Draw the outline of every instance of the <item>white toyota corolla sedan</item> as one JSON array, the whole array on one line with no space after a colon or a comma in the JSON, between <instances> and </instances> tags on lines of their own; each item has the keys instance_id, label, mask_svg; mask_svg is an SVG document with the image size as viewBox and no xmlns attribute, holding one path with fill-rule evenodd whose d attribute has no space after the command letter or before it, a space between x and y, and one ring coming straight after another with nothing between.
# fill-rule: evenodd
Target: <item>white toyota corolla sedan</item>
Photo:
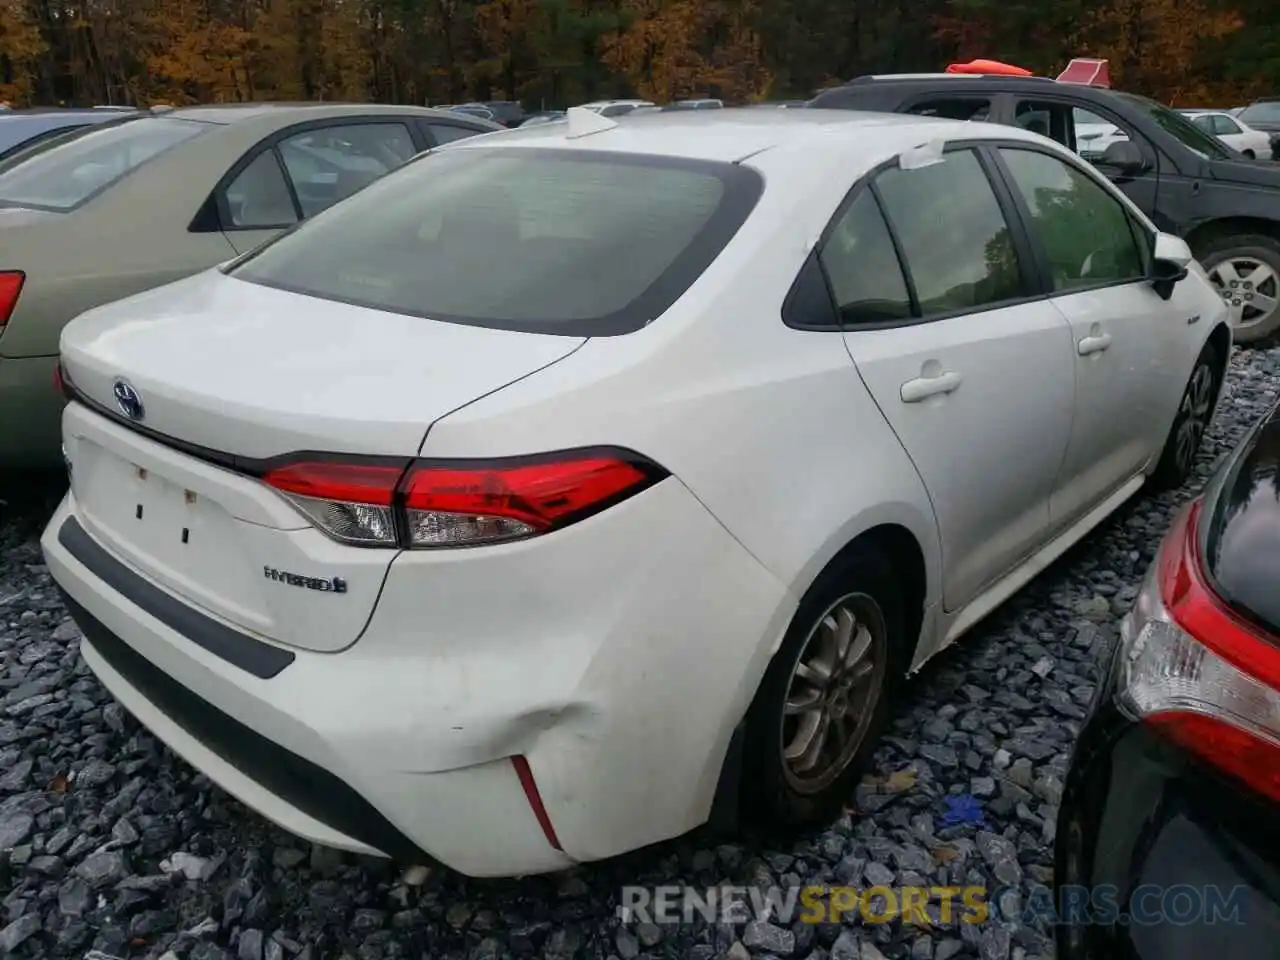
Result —
<instances>
[{"instance_id":1,"label":"white toyota corolla sedan","mask_svg":"<svg viewBox=\"0 0 1280 960\"><path fill-rule=\"evenodd\" d=\"M1163 234L1088 164L1047 140L1008 127L852 112L723 110L609 119L574 110L568 122L452 144L412 162L274 243L223 267L81 315L62 334L63 427L72 488L43 536L48 564L84 634L83 657L120 702L175 751L253 809L313 842L486 876L545 872L639 848L739 810L775 827L814 824L847 798L905 675L947 646L1145 485L1183 479L1212 415L1231 344L1224 305L1181 240Z\"/></svg>"}]
</instances>

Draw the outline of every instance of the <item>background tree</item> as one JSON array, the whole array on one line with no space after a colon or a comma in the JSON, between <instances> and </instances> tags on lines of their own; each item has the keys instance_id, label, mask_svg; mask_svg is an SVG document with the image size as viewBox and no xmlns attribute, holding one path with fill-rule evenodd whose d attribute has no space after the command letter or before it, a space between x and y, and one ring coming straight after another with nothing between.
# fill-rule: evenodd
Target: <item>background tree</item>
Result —
<instances>
[{"instance_id":1,"label":"background tree","mask_svg":"<svg viewBox=\"0 0 1280 960\"><path fill-rule=\"evenodd\" d=\"M924 0L309 0L0 0L0 97L16 104L202 102L272 99L346 99L441 103L481 99L521 99L529 107L565 105L599 97L641 95L655 100L712 95L734 101L809 95L821 86L863 73L937 69L954 58L996 57L1053 75L1077 54L1107 57L1118 85L1179 105L1234 105L1257 95L1280 92L1280 20L1274 16L1275 0Z\"/></svg>"}]
</instances>

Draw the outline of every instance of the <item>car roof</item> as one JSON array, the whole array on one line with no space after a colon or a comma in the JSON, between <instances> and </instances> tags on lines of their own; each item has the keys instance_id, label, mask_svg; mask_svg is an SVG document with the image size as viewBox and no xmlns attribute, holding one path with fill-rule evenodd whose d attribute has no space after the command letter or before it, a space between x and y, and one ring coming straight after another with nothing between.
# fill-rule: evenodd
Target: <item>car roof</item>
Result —
<instances>
[{"instance_id":1,"label":"car roof","mask_svg":"<svg viewBox=\"0 0 1280 960\"><path fill-rule=\"evenodd\" d=\"M13 120L24 118L82 118L86 117L110 119L139 112L134 108L106 108L84 107L63 108L59 107L46 107L44 108L25 108L13 110L7 110L0 114L0 119Z\"/></svg>"},{"instance_id":2,"label":"car roof","mask_svg":"<svg viewBox=\"0 0 1280 960\"><path fill-rule=\"evenodd\" d=\"M293 122L337 116L349 116L401 114L426 118L457 119L457 113L447 110L409 105L355 103L273 102L255 102L202 105L176 108L158 115L223 125L256 119L269 115Z\"/></svg>"},{"instance_id":3,"label":"car roof","mask_svg":"<svg viewBox=\"0 0 1280 960\"><path fill-rule=\"evenodd\" d=\"M913 132L929 137L1019 136L1016 128L966 121L954 121L913 115L842 110L805 109L795 110L760 110L745 108L726 108L715 111L674 111L612 118L613 126L594 133L574 137L574 124L542 124L531 128L521 127L494 138L458 140L445 149L470 149L527 147L573 149L654 155L735 163L777 146L827 142L834 138L857 142L869 129L886 129L898 132L906 139Z\"/></svg>"},{"instance_id":4,"label":"car roof","mask_svg":"<svg viewBox=\"0 0 1280 960\"><path fill-rule=\"evenodd\" d=\"M1068 92L1081 99L1103 102L1120 91L1090 85L1058 81L1051 77L993 74L938 73L867 74L817 91L815 101L837 94L853 94L863 90L869 91L886 87L913 87L930 92L943 90L952 85L959 88L981 89L988 86L996 90L1011 92L1043 93L1054 88Z\"/></svg>"}]
</instances>

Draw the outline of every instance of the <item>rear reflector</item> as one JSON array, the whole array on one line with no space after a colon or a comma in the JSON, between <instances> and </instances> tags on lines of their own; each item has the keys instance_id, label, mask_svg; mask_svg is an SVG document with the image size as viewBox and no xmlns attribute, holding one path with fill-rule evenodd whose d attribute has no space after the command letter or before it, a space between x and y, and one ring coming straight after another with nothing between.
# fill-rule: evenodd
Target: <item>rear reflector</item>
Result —
<instances>
[{"instance_id":1,"label":"rear reflector","mask_svg":"<svg viewBox=\"0 0 1280 960\"><path fill-rule=\"evenodd\" d=\"M365 546L420 548L468 546L528 538L577 522L647 488L667 475L663 469L632 452L613 448L593 448L552 454L490 461L427 461L366 463L322 460L297 461L268 471L262 479L283 494L322 531L341 542Z\"/></svg>"},{"instance_id":2,"label":"rear reflector","mask_svg":"<svg viewBox=\"0 0 1280 960\"><path fill-rule=\"evenodd\" d=\"M12 315L25 282L25 273L21 271L0 271L0 327L6 325Z\"/></svg>"},{"instance_id":3,"label":"rear reflector","mask_svg":"<svg viewBox=\"0 0 1280 960\"><path fill-rule=\"evenodd\" d=\"M1124 625L1120 704L1159 734L1226 775L1235 778L1270 799L1280 801L1280 653L1273 641L1235 614L1212 591L1201 572L1196 533L1200 504L1197 500L1180 514L1162 545L1158 558Z\"/></svg>"},{"instance_id":4,"label":"rear reflector","mask_svg":"<svg viewBox=\"0 0 1280 960\"><path fill-rule=\"evenodd\" d=\"M514 756L511 760L527 800L544 835L550 845L558 851L564 851L549 817L527 759L522 756Z\"/></svg>"}]
</instances>

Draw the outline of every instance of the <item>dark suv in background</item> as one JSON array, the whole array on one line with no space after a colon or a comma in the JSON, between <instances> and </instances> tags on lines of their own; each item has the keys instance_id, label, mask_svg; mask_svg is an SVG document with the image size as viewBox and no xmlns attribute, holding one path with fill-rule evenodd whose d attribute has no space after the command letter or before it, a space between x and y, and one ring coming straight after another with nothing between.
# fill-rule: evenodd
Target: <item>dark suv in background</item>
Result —
<instances>
[{"instance_id":1,"label":"dark suv in background","mask_svg":"<svg viewBox=\"0 0 1280 960\"><path fill-rule=\"evenodd\" d=\"M1271 138L1272 159L1280 162L1280 97L1257 100L1239 112L1236 117L1249 126L1269 134Z\"/></svg>"},{"instance_id":2,"label":"dark suv in background","mask_svg":"<svg viewBox=\"0 0 1280 960\"><path fill-rule=\"evenodd\" d=\"M1162 230L1184 236L1230 307L1235 338L1240 342L1259 341L1280 328L1280 165L1244 160L1178 113L1149 99L1115 90L1036 77L959 74L906 74L863 77L817 93L807 107L905 113L1008 124L1039 132L1077 152L1124 191ZM1077 135L1077 124L1087 129L1087 137Z\"/></svg>"}]
</instances>

